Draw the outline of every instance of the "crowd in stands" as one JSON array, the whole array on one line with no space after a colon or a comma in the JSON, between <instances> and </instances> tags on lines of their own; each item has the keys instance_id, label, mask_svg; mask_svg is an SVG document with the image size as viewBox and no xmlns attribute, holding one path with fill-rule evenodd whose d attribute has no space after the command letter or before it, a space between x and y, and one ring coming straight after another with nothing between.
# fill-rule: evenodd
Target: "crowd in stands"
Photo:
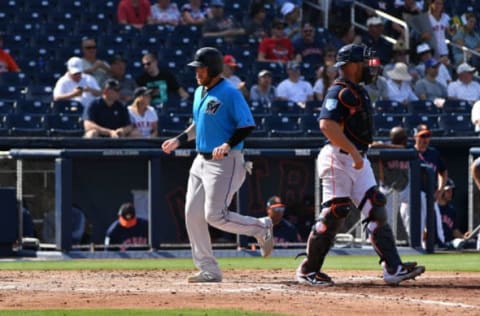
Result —
<instances>
[{"instance_id":1,"label":"crowd in stands","mask_svg":"<svg viewBox=\"0 0 480 316\"><path fill-rule=\"evenodd\" d=\"M480 7L475 1L413 0L362 1L367 5L406 21L410 28L408 39L403 28L367 10L358 14L366 27L365 31L350 24L349 2L332 3L332 13L340 19L332 19L328 28L323 28L321 14L299 0L265 0L235 1L213 0L114 0L100 4L94 1L78 0L67 3L56 0L40 1L12 0L0 9L0 134L4 136L45 136L49 135L80 136L86 129L89 108L94 100L104 97L107 90L113 90L105 83L115 81L115 100L125 107L140 104L135 96L136 87L144 87L148 92L145 98L158 116L155 132L135 131L132 135L147 137L167 136L184 128L196 85L195 74L185 65L199 46L215 46L225 54L224 76L240 89L250 104L260 126L258 136L311 135L312 125L305 124L319 109L327 88L340 75L333 65L338 48L349 43L363 43L376 51L377 58L372 60L370 78L364 83L374 103L378 137L397 123L409 128L411 121L428 123L440 136L459 135L475 135L474 120L471 111L474 103L480 99L480 86L475 77L480 60L477 55L446 44L446 39L480 53L480 41L476 13ZM281 116L280 126L270 121L270 116ZM271 133L272 125L286 133ZM129 115L135 130L135 116ZM384 36L394 38L394 44ZM63 112L59 108L76 110ZM114 135L111 131L99 135Z\"/></svg>"}]
</instances>

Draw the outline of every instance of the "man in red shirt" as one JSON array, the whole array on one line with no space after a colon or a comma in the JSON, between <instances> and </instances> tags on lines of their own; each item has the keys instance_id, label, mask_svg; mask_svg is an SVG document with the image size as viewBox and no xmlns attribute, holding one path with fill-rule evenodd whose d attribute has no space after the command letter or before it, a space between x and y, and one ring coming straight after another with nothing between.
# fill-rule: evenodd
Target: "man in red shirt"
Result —
<instances>
[{"instance_id":1,"label":"man in red shirt","mask_svg":"<svg viewBox=\"0 0 480 316\"><path fill-rule=\"evenodd\" d=\"M151 24L151 13L150 2L147 0L120 0L117 10L117 18L119 24L127 24L131 25L136 28L140 29L146 24Z\"/></svg>"},{"instance_id":2,"label":"man in red shirt","mask_svg":"<svg viewBox=\"0 0 480 316\"><path fill-rule=\"evenodd\" d=\"M0 33L0 73L5 72L18 72L21 70L20 69L13 58L12 57L7 51L3 50L3 35L4 34Z\"/></svg>"},{"instance_id":3,"label":"man in red shirt","mask_svg":"<svg viewBox=\"0 0 480 316\"><path fill-rule=\"evenodd\" d=\"M292 43L290 39L286 37L284 31L285 23L281 20L275 19L272 24L271 37L266 37L260 42L257 60L262 61L286 62L291 61L294 57L294 49Z\"/></svg>"}]
</instances>

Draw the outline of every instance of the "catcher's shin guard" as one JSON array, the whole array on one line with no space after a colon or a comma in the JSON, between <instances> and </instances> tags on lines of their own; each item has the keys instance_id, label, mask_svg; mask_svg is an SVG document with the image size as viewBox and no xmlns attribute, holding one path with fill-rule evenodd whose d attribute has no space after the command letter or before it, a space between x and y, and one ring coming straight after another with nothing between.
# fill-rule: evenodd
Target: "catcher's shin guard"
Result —
<instances>
[{"instance_id":1,"label":"catcher's shin guard","mask_svg":"<svg viewBox=\"0 0 480 316\"><path fill-rule=\"evenodd\" d=\"M373 246L381 261L385 261L388 267L396 268L401 262L395 243L393 232L387 221L387 217L385 208L386 200L385 196L375 187L371 187L365 194L365 197L360 204L363 208L367 199L371 203L371 208L369 212L369 216L366 218L367 226Z\"/></svg>"},{"instance_id":2,"label":"catcher's shin guard","mask_svg":"<svg viewBox=\"0 0 480 316\"><path fill-rule=\"evenodd\" d=\"M343 224L345 218L354 206L350 198L345 197L343 198L335 198L327 202L322 205L323 208L318 221L313 226L307 242L307 260L304 261L301 268L302 273L317 272L321 270L325 257L330 249L333 245L335 236L340 228Z\"/></svg>"}]
</instances>

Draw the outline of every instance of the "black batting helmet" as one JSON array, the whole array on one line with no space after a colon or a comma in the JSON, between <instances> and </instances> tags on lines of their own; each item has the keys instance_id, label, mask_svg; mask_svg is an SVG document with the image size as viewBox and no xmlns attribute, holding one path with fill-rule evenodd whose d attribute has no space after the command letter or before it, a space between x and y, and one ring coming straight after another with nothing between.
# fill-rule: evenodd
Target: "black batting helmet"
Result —
<instances>
[{"instance_id":1,"label":"black batting helmet","mask_svg":"<svg viewBox=\"0 0 480 316\"><path fill-rule=\"evenodd\" d=\"M136 212L134 207L132 203L126 202L128 203L123 203L120 207L118 212L118 216L120 216L127 220L129 220L136 217Z\"/></svg>"},{"instance_id":2,"label":"black batting helmet","mask_svg":"<svg viewBox=\"0 0 480 316\"><path fill-rule=\"evenodd\" d=\"M349 44L342 47L337 53L335 67L339 67L344 65L350 62L362 62L370 59L374 57L374 53L371 49L367 48L367 46L359 44Z\"/></svg>"},{"instance_id":3,"label":"black batting helmet","mask_svg":"<svg viewBox=\"0 0 480 316\"><path fill-rule=\"evenodd\" d=\"M197 50L194 57L194 61L190 62L187 66L196 67L207 67L209 76L214 77L218 76L223 70L223 56L221 52L217 49L212 47L204 47Z\"/></svg>"}]
</instances>

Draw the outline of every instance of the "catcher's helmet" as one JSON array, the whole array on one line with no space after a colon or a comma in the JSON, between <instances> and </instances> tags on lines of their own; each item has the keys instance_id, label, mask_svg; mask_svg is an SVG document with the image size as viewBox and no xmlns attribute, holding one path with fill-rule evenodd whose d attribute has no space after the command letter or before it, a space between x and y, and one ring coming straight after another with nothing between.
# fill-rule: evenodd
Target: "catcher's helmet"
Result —
<instances>
[{"instance_id":1,"label":"catcher's helmet","mask_svg":"<svg viewBox=\"0 0 480 316\"><path fill-rule=\"evenodd\" d=\"M349 44L342 47L337 53L335 67L339 67L344 65L350 62L362 62L374 57L374 52L368 48L364 45L354 44Z\"/></svg>"},{"instance_id":2,"label":"catcher's helmet","mask_svg":"<svg viewBox=\"0 0 480 316\"><path fill-rule=\"evenodd\" d=\"M197 50L194 57L194 61L190 62L187 66L196 67L207 67L209 76L212 77L218 76L223 70L223 56L221 52L217 49L212 47L204 47Z\"/></svg>"}]
</instances>

